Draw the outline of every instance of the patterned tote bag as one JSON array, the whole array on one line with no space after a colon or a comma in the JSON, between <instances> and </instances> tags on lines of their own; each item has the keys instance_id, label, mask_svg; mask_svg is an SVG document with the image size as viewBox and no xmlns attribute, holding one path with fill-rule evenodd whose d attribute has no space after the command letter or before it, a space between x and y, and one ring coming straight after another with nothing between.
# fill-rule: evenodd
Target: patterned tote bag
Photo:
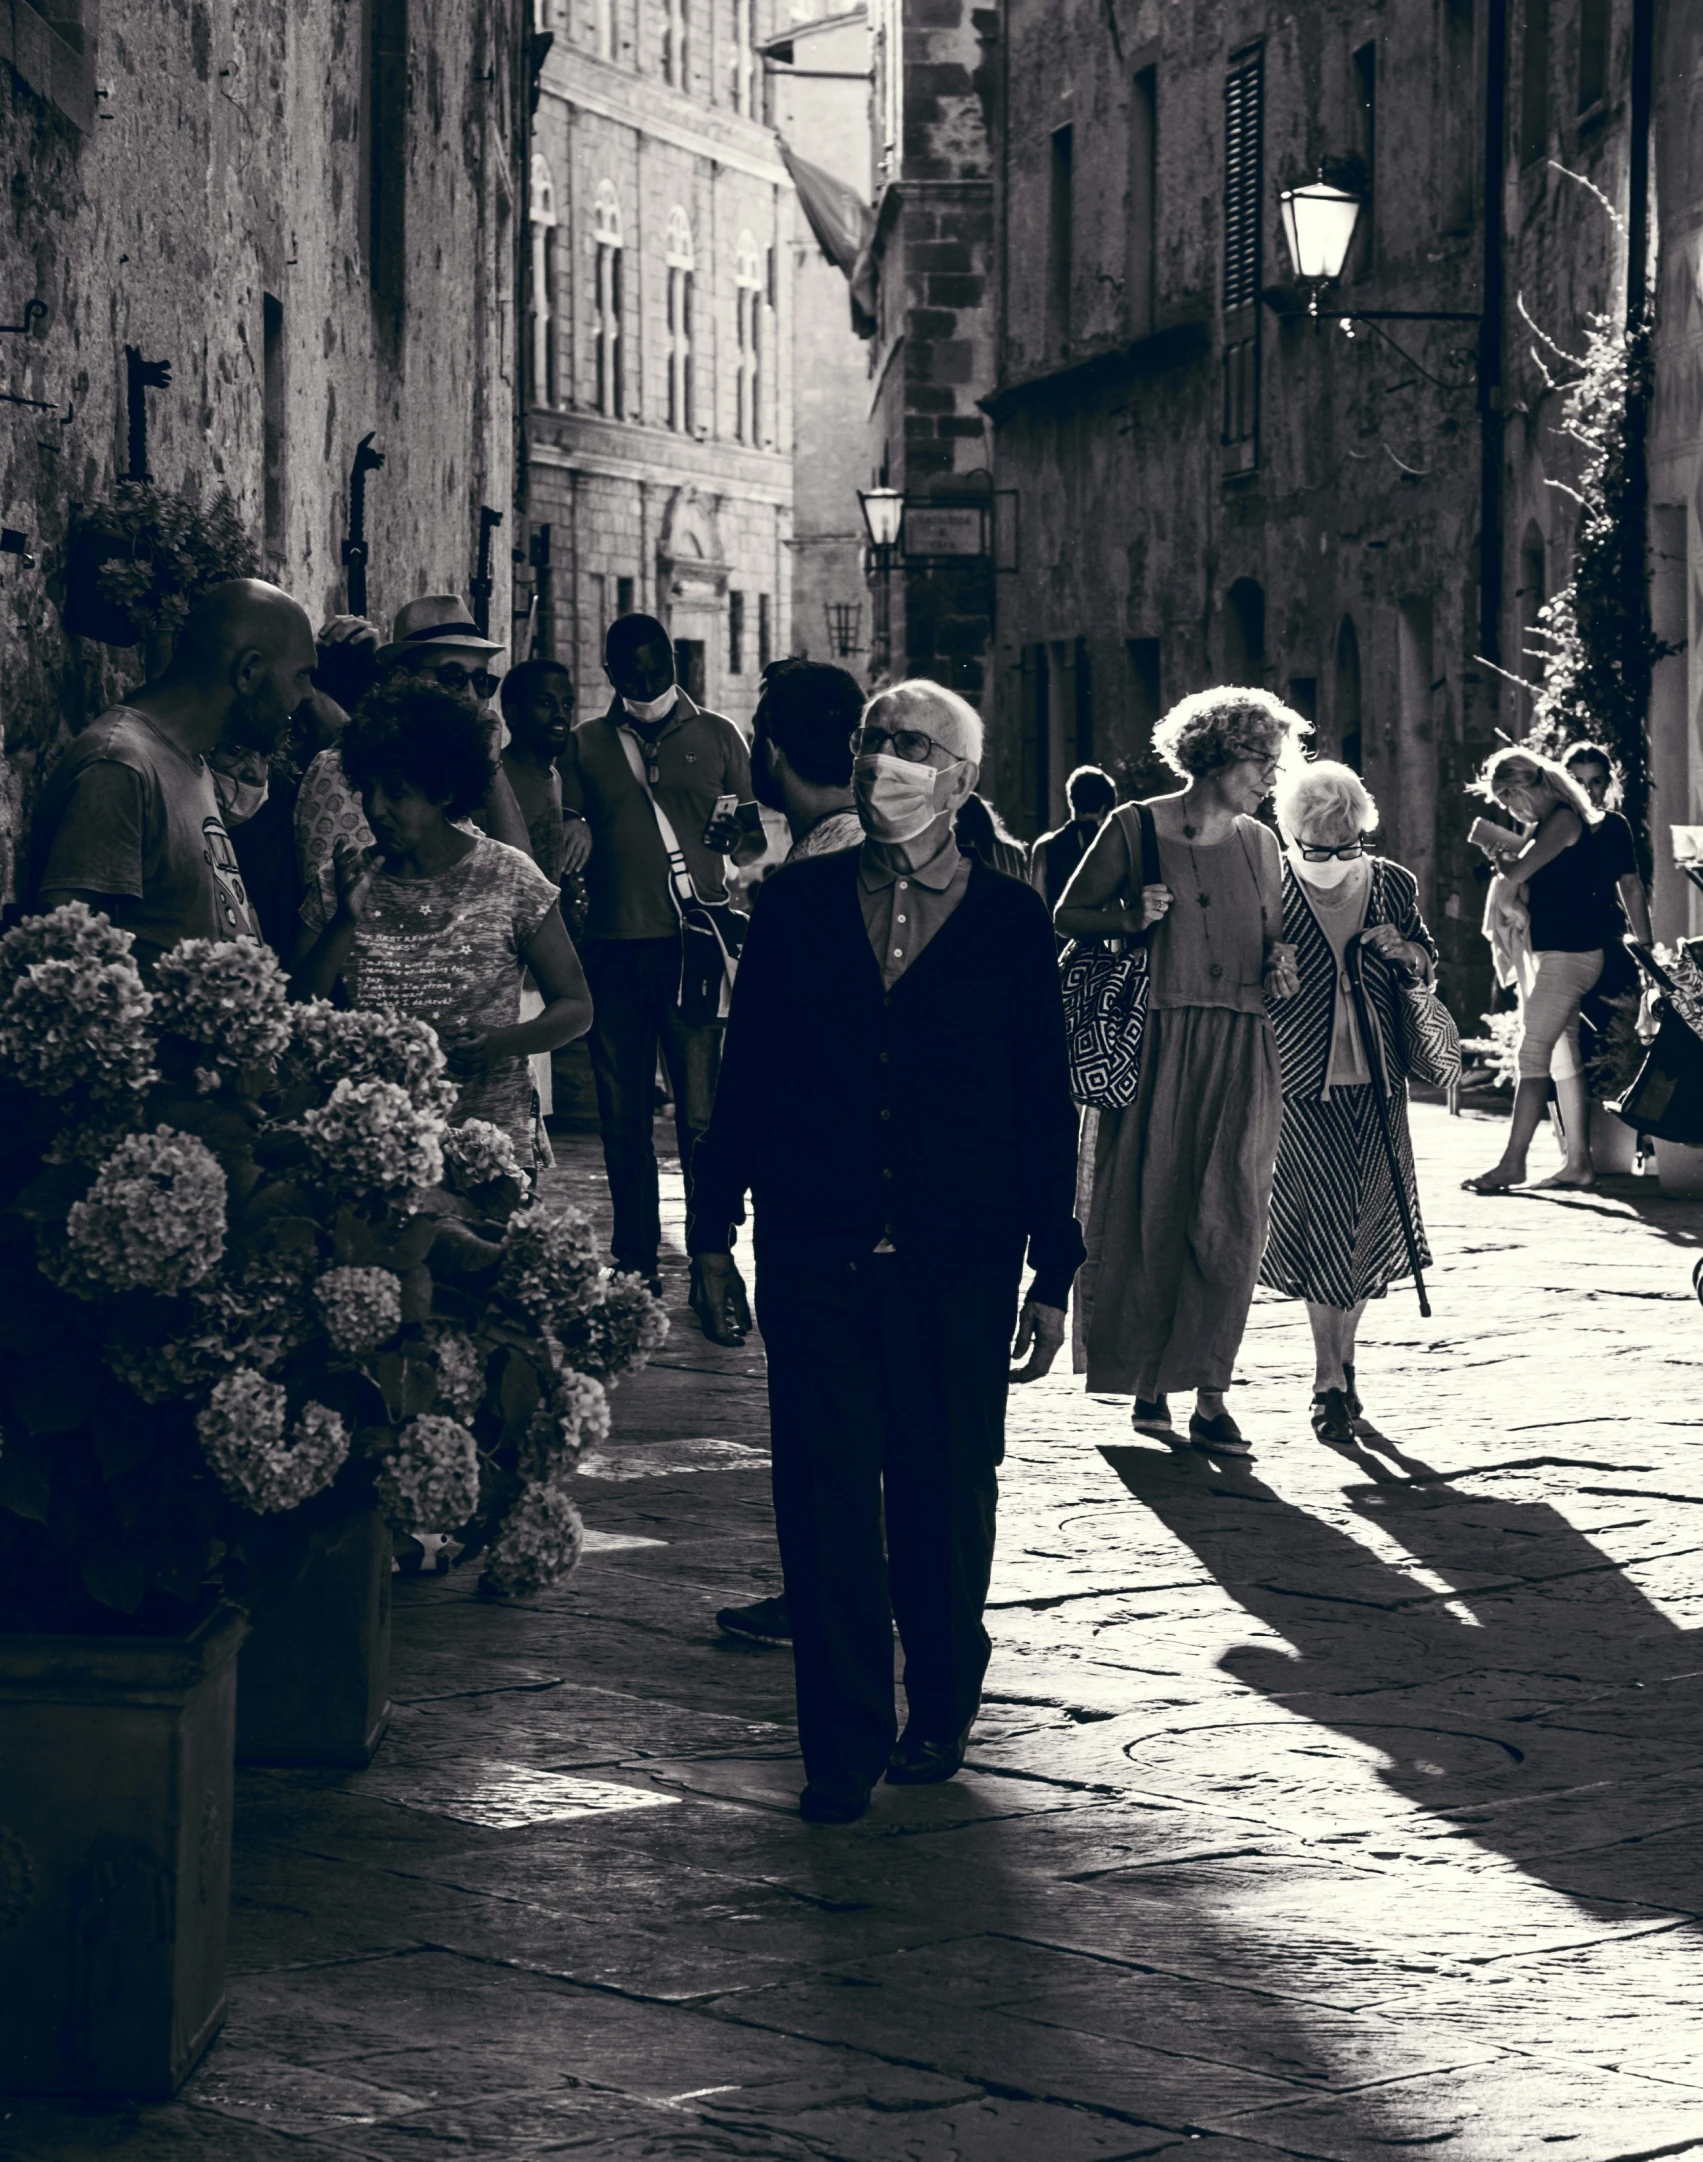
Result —
<instances>
[{"instance_id":1,"label":"patterned tote bag","mask_svg":"<svg viewBox=\"0 0 1703 2162\"><path fill-rule=\"evenodd\" d=\"M1135 1101L1150 990L1149 954L1145 939L1125 938L1115 954L1104 941L1073 941L1060 956L1061 989L1066 1018L1072 1091L1078 1105L1119 1110ZM1142 886L1161 883L1157 834L1147 805L1138 804Z\"/></svg>"}]
</instances>

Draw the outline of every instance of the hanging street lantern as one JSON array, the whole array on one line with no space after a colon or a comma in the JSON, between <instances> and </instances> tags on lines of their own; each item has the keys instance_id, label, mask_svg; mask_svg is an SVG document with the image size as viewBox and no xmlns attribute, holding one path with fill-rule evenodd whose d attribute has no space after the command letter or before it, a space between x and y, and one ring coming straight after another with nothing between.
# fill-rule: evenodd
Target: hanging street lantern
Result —
<instances>
[{"instance_id":1,"label":"hanging street lantern","mask_svg":"<svg viewBox=\"0 0 1703 2162\"><path fill-rule=\"evenodd\" d=\"M1351 245L1362 206L1362 197L1325 181L1321 172L1312 182L1281 192L1279 200L1285 237L1296 279L1311 288L1310 314L1318 315L1321 290L1339 279Z\"/></svg>"},{"instance_id":2,"label":"hanging street lantern","mask_svg":"<svg viewBox=\"0 0 1703 2162\"><path fill-rule=\"evenodd\" d=\"M883 486L857 492L871 543L878 556L890 558L899 541L903 518L904 500L902 492L891 487Z\"/></svg>"}]
</instances>

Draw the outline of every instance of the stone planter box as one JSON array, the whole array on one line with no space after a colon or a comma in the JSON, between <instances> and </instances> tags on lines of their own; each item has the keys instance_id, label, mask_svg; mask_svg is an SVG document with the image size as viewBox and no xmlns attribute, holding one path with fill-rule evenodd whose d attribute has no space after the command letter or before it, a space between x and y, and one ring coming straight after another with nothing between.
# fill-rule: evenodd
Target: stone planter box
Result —
<instances>
[{"instance_id":1,"label":"stone planter box","mask_svg":"<svg viewBox=\"0 0 1703 2162\"><path fill-rule=\"evenodd\" d=\"M1591 1104L1590 1151L1593 1167L1599 1175L1631 1175L1636 1171L1637 1132L1598 1101Z\"/></svg>"},{"instance_id":2,"label":"stone planter box","mask_svg":"<svg viewBox=\"0 0 1703 2162\"><path fill-rule=\"evenodd\" d=\"M313 1534L305 1564L287 1595L258 1616L242 1653L239 1669L236 1738L236 1760L244 1764L365 1766L370 1763L388 1724L392 1572L391 1537L379 1512L370 1510L348 1516Z\"/></svg>"},{"instance_id":3,"label":"stone planter box","mask_svg":"<svg viewBox=\"0 0 1703 2162\"><path fill-rule=\"evenodd\" d=\"M1655 1145L1660 1188L1664 1194L1693 1198L1703 1197L1703 1147L1673 1142L1658 1137Z\"/></svg>"},{"instance_id":4,"label":"stone planter box","mask_svg":"<svg viewBox=\"0 0 1703 2162\"><path fill-rule=\"evenodd\" d=\"M0 2094L165 2098L176 2092L223 2022L230 1871L236 1660L248 1624L239 1611L221 1606L182 1637L0 1635L0 2048Z\"/></svg>"}]
</instances>

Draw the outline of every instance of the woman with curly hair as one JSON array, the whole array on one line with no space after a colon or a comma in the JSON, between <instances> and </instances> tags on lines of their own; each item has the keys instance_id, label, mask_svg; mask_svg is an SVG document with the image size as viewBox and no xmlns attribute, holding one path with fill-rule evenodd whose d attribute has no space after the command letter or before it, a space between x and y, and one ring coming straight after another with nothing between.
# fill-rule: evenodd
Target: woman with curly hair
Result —
<instances>
[{"instance_id":1,"label":"woman with curly hair","mask_svg":"<svg viewBox=\"0 0 1703 2162\"><path fill-rule=\"evenodd\" d=\"M533 1171L550 1163L527 1062L531 1053L556 1049L587 1032L592 1010L584 976L561 917L558 889L525 854L462 822L485 801L493 771L488 734L479 716L438 686L404 678L369 695L351 722L340 744L343 770L359 796L377 845L367 852L344 840L335 855L336 909L323 932L304 931L295 981L303 995L330 996L339 986L349 1005L418 1016L436 1028L460 1093L453 1120L488 1119L509 1133L522 1166ZM522 979L529 968L546 1003L534 1018L520 1021Z\"/></svg>"},{"instance_id":2,"label":"woman with curly hair","mask_svg":"<svg viewBox=\"0 0 1703 2162\"><path fill-rule=\"evenodd\" d=\"M1225 1403L1265 1244L1281 1110L1278 1057L1266 1000L1294 994L1294 951L1282 942L1281 861L1275 835L1252 815L1271 789L1282 759L1309 724L1266 691L1222 686L1184 699L1155 729L1154 748L1186 783L1182 791L1115 811L1070 880L1054 917L1066 937L1147 939L1152 977L1138 1096L1128 1109L1099 1112L1085 1266L1079 1278L1090 1391L1133 1394L1135 1429L1174 1443L1168 1392L1195 1388L1188 1439L1215 1455L1251 1454ZM1141 812L1151 816L1161 878L1144 884Z\"/></svg>"},{"instance_id":3,"label":"woman with curly hair","mask_svg":"<svg viewBox=\"0 0 1703 2162\"><path fill-rule=\"evenodd\" d=\"M1589 1144L1589 1101L1581 1057L1581 1003L1602 977L1608 933L1596 859L1595 812L1590 798L1565 765L1522 744L1493 753L1475 785L1475 791L1511 813L1522 825L1517 832L1476 820L1470 836L1496 866L1486 910L1486 927L1511 925L1523 933L1510 948L1498 945L1498 976L1517 987L1521 1025L1517 1087L1507 1142L1498 1163L1463 1184L1469 1192L1496 1194L1526 1182L1529 1146L1543 1117L1553 1079L1561 1119L1565 1161L1541 1186L1579 1189L1595 1183Z\"/></svg>"}]
</instances>

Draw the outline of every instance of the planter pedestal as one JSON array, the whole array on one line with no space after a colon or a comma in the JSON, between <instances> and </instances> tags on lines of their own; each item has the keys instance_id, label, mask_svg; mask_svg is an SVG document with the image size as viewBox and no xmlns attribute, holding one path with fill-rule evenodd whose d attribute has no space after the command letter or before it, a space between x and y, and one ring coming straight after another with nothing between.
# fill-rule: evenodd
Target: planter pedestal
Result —
<instances>
[{"instance_id":1,"label":"planter pedestal","mask_svg":"<svg viewBox=\"0 0 1703 2162\"><path fill-rule=\"evenodd\" d=\"M1598 1100L1591 1105L1590 1151L1593 1168L1599 1175L1632 1175L1636 1168L1637 1135L1635 1130Z\"/></svg>"},{"instance_id":2,"label":"planter pedestal","mask_svg":"<svg viewBox=\"0 0 1703 2162\"><path fill-rule=\"evenodd\" d=\"M243 1764L367 1766L376 1752L389 1719L392 1553L389 1531L376 1509L349 1516L313 1535L305 1564L288 1594L258 1617L242 1653L239 1670L236 1739L236 1760Z\"/></svg>"},{"instance_id":3,"label":"planter pedestal","mask_svg":"<svg viewBox=\"0 0 1703 2162\"><path fill-rule=\"evenodd\" d=\"M1703 1147L1677 1143L1658 1138L1655 1145L1660 1188L1663 1193L1688 1198L1703 1197Z\"/></svg>"},{"instance_id":4,"label":"planter pedestal","mask_svg":"<svg viewBox=\"0 0 1703 2162\"><path fill-rule=\"evenodd\" d=\"M236 1657L248 1624L236 1610L222 1607L180 1637L0 1635L0 2062L0 2094L165 2098L176 2091L222 2024L230 1867Z\"/></svg>"}]
</instances>

